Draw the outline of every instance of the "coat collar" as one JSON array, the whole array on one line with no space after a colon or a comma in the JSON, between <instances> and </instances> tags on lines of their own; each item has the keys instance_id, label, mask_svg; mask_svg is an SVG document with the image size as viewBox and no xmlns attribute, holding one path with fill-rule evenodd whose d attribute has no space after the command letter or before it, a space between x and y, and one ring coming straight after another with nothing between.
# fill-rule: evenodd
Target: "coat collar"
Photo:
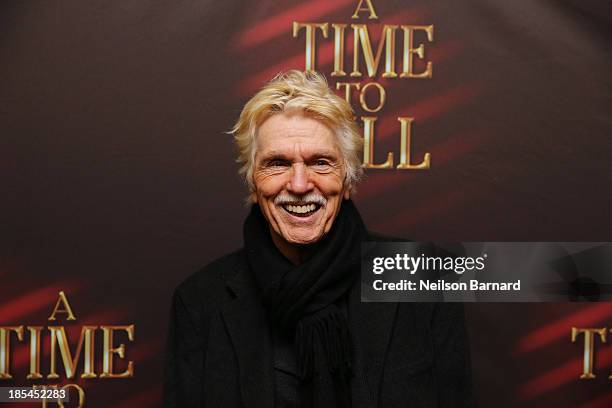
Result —
<instances>
[{"instance_id":1,"label":"coat collar","mask_svg":"<svg viewBox=\"0 0 612 408\"><path fill-rule=\"evenodd\" d=\"M359 279L349 293L349 323L355 344L356 372L358 378L360 369L363 373L366 388L369 392L367 404L355 404L355 407L362 406L370 408L378 406L379 395L388 346L397 315L398 303L380 302L361 302L361 282Z\"/></svg>"},{"instance_id":2,"label":"coat collar","mask_svg":"<svg viewBox=\"0 0 612 408\"><path fill-rule=\"evenodd\" d=\"M237 297L222 308L222 315L238 359L242 397L247 407L274 407L274 374L272 364L273 352L269 326L264 308L260 300L246 260L244 252L236 275L226 282L228 289ZM355 344L357 378L364 378L366 393L354 396L360 401L367 397L368 403L362 405L369 408L376 406L382 378L386 353L397 313L398 303L361 302L360 280L358 279L349 292L348 303L349 323Z\"/></svg>"},{"instance_id":3,"label":"coat collar","mask_svg":"<svg viewBox=\"0 0 612 408\"><path fill-rule=\"evenodd\" d=\"M241 391L245 407L274 407L274 384L272 362L272 348L270 334L270 330L265 311L257 295L256 287L248 272L247 268L244 264L233 278L227 282L227 287L237 296L234 300L226 304L222 310L222 315L238 360Z\"/></svg>"}]
</instances>

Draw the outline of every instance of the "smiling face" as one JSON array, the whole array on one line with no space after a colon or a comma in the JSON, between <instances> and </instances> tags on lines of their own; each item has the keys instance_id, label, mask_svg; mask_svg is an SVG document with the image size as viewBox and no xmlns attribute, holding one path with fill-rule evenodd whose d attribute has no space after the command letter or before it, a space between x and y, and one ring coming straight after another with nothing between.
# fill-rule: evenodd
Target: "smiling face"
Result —
<instances>
[{"instance_id":1,"label":"smiling face","mask_svg":"<svg viewBox=\"0 0 612 408\"><path fill-rule=\"evenodd\" d=\"M254 190L251 197L254 202L258 203L269 225L275 243L298 245L312 244L320 240L330 229L339 211L342 198L349 199L349 190L344 186L345 165L333 131L323 123L299 112L294 111L274 114L262 123L258 130L253 176Z\"/></svg>"}]
</instances>

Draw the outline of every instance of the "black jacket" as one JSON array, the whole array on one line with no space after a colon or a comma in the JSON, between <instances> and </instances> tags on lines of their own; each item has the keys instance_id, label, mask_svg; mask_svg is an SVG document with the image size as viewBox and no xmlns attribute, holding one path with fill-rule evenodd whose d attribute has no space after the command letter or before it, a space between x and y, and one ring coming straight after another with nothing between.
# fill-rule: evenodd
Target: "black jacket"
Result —
<instances>
[{"instance_id":1,"label":"black jacket","mask_svg":"<svg viewBox=\"0 0 612 408\"><path fill-rule=\"evenodd\" d=\"M270 331L263 306L258 299L244 251L240 250L211 263L187 279L175 291L171 311L164 384L164 407L272 408L274 404L274 380ZM348 316L355 347L355 376L352 382L353 408L436 407L473 407L469 352L462 305L447 303L361 303L358 282L348 293Z\"/></svg>"}]
</instances>

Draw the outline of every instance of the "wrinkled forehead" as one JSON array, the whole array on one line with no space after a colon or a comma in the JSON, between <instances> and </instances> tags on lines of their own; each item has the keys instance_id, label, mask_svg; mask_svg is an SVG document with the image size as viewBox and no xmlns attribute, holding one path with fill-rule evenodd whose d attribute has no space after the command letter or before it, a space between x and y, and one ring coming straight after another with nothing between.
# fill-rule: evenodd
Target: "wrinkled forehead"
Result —
<instances>
[{"instance_id":1,"label":"wrinkled forehead","mask_svg":"<svg viewBox=\"0 0 612 408\"><path fill-rule=\"evenodd\" d=\"M271 154L298 155L311 156L315 155L332 156L340 156L340 150L335 130L321 120L299 112L282 112L270 116L257 128L256 139L256 157L267 156Z\"/></svg>"}]
</instances>

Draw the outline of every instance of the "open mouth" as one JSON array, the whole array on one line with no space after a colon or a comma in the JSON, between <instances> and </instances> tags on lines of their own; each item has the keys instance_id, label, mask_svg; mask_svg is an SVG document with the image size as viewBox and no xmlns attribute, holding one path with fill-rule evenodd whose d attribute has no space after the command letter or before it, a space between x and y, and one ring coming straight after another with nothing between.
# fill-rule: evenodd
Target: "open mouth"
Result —
<instances>
[{"instance_id":1,"label":"open mouth","mask_svg":"<svg viewBox=\"0 0 612 408\"><path fill-rule=\"evenodd\" d=\"M282 205L282 208L289 213L294 216L301 217L307 217L319 210L321 207L321 205L313 203L307 204L286 204Z\"/></svg>"}]
</instances>

